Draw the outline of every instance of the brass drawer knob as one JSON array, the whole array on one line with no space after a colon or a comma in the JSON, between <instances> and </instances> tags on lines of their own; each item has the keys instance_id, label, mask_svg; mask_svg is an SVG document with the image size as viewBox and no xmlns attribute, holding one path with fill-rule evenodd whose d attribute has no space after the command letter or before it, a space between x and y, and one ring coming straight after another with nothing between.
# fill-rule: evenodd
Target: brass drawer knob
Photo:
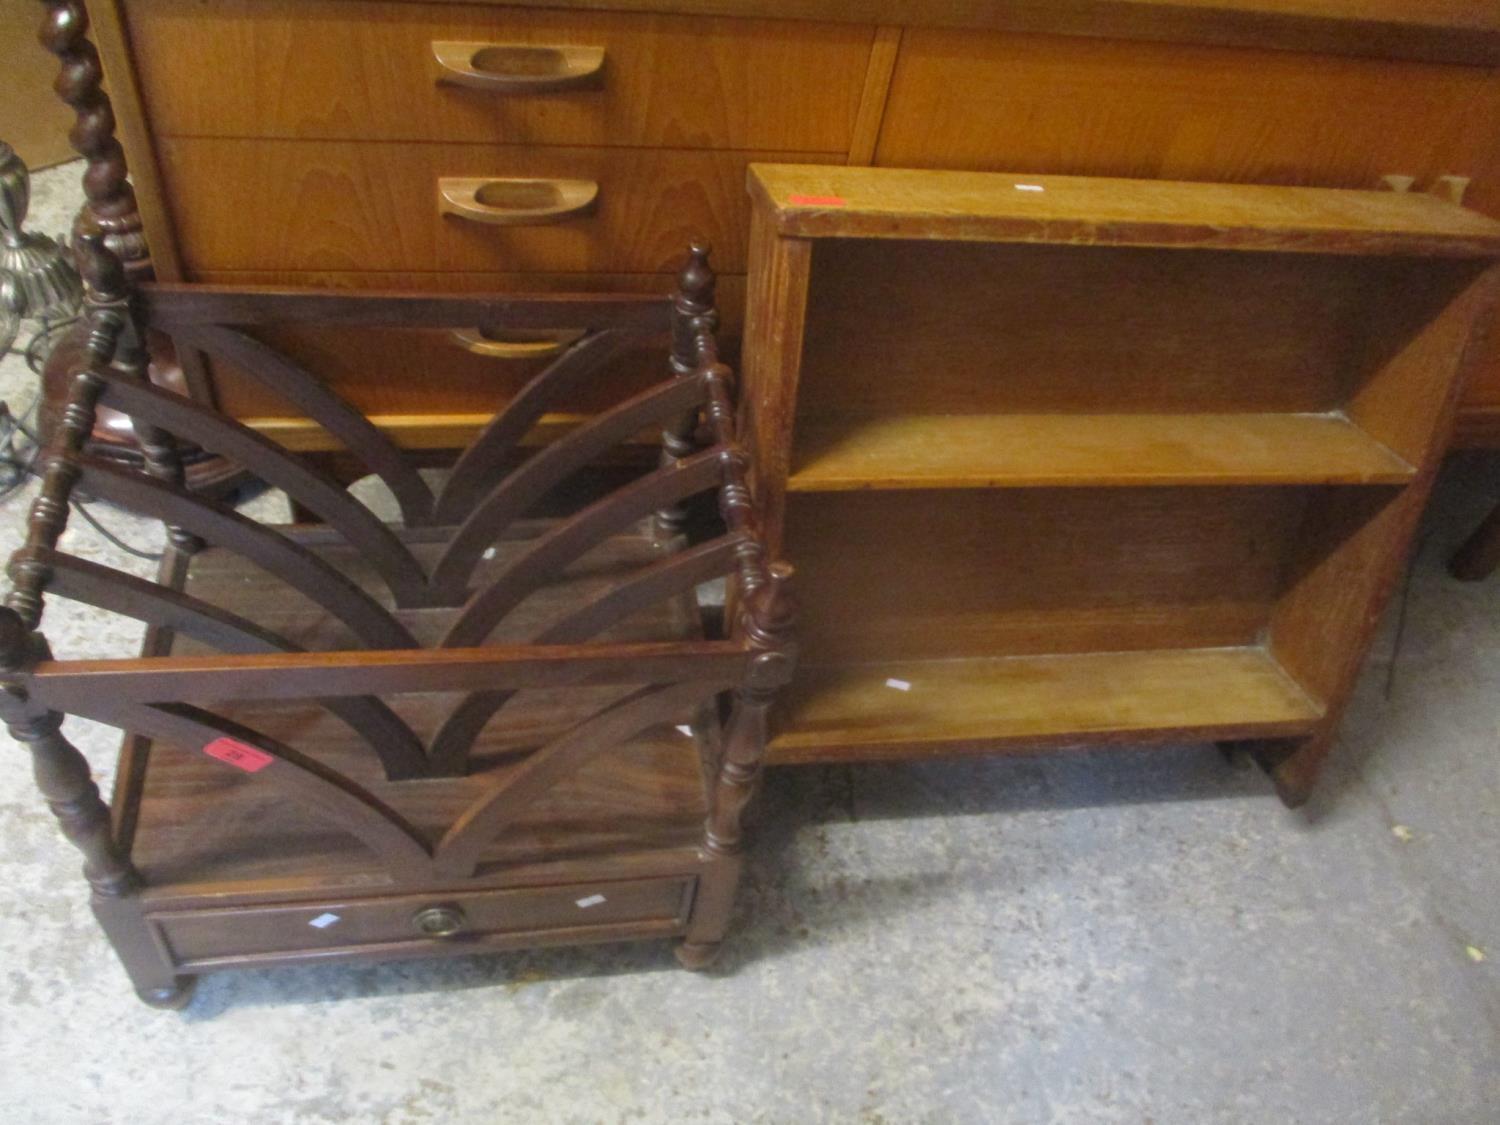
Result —
<instances>
[{"instance_id":1,"label":"brass drawer knob","mask_svg":"<svg viewBox=\"0 0 1500 1125\"><path fill-rule=\"evenodd\" d=\"M466 921L463 911L457 905L438 905L424 908L413 914L412 923L420 933L428 937L444 938L453 936L463 931Z\"/></svg>"},{"instance_id":2,"label":"brass drawer knob","mask_svg":"<svg viewBox=\"0 0 1500 1125\"><path fill-rule=\"evenodd\" d=\"M506 94L533 94L585 89L599 84L605 59L604 47L569 45L556 46L458 41L433 41L431 47L437 70L437 84L460 86Z\"/></svg>"},{"instance_id":3,"label":"brass drawer knob","mask_svg":"<svg viewBox=\"0 0 1500 1125\"><path fill-rule=\"evenodd\" d=\"M594 181L564 179L440 177L438 184L440 213L469 221L493 225L536 225L559 222L587 214L595 208L600 186Z\"/></svg>"}]
</instances>

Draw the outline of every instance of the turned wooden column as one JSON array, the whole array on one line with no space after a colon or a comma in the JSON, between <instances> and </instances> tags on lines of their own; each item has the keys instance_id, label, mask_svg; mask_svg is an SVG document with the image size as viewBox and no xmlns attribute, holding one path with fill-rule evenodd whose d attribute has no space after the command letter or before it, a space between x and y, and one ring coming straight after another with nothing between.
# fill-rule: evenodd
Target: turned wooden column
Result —
<instances>
[{"instance_id":1,"label":"turned wooden column","mask_svg":"<svg viewBox=\"0 0 1500 1125\"><path fill-rule=\"evenodd\" d=\"M733 707L724 733L724 749L712 787L703 850L712 868L702 879L689 932L676 951L679 962L689 969L706 968L716 958L729 922L744 857L742 816L757 788L768 737L768 712L777 692L790 680L795 666L795 648L792 640L796 606L790 588L792 569L781 563L770 566L764 583L742 598L741 633L755 653L745 682L735 691Z\"/></svg>"},{"instance_id":2,"label":"turned wooden column","mask_svg":"<svg viewBox=\"0 0 1500 1125\"><path fill-rule=\"evenodd\" d=\"M696 374L704 361L700 347L703 338L711 339L718 322L715 300L717 278L709 263L710 247L700 240L691 243L688 261L679 273L672 307L670 368L676 377L690 377ZM695 438L699 412L692 410L672 420L663 429L660 463L664 466L691 455L700 448ZM682 532L688 521L688 505L680 504L656 512L655 529L659 536L666 537Z\"/></svg>"}]
</instances>

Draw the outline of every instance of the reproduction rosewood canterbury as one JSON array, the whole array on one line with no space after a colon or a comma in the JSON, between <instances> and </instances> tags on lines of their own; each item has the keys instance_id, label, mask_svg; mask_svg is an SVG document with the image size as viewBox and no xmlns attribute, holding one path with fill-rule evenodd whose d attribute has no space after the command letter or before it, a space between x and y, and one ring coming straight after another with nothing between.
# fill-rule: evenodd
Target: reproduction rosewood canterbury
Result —
<instances>
[{"instance_id":1,"label":"reproduction rosewood canterbury","mask_svg":"<svg viewBox=\"0 0 1500 1125\"><path fill-rule=\"evenodd\" d=\"M1500 287L1500 224L1431 195L1064 177L755 165L749 175L753 211L743 413L769 549L796 558L803 597L802 663L770 742L771 762L852 761L1104 741L1218 740L1249 743L1290 805L1307 799L1440 462L1461 378Z\"/></svg>"},{"instance_id":2,"label":"reproduction rosewood canterbury","mask_svg":"<svg viewBox=\"0 0 1500 1125\"><path fill-rule=\"evenodd\" d=\"M712 272L696 249L674 298L627 295L471 296L132 285L97 229L78 239L88 286L88 354L53 439L39 460L44 481L0 616L0 711L12 735L31 750L38 786L84 859L94 910L143 999L160 1007L185 1004L195 973L245 965L440 955L536 945L676 936L685 966L708 964L725 933L741 860L740 819L763 757L766 706L791 673L789 569L767 562L745 480L749 462L735 440L729 369L717 360ZM361 413L264 338L274 325L517 330L587 329L485 425L438 486ZM234 364L386 486L395 518L390 524L304 457L219 412L153 386L144 377L144 335L149 328ZM153 584L69 553L58 545L77 488L166 523L171 543ZM668 378L597 409L590 420L505 472L517 446L540 418L598 381L638 336L671 336ZM264 526L186 488L177 439L230 458L316 516L318 525ZM138 658L57 660L38 629L46 594L147 622L146 646ZM539 505L612 447L660 427L660 467L553 519L532 518ZM68 713L127 730L111 809L102 802L84 759L59 730ZM81 450L102 405L134 418L148 472L122 468ZM698 588L727 576L738 624L724 637L700 611ZM688 538L695 500L717 500L718 529Z\"/></svg>"}]
</instances>

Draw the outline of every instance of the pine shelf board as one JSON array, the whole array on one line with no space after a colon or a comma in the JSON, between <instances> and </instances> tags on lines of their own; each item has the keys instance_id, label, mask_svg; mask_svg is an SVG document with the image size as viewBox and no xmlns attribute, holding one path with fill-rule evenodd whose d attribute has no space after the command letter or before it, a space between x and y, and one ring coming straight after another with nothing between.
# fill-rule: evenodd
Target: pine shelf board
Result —
<instances>
[{"instance_id":1,"label":"pine shelf board","mask_svg":"<svg viewBox=\"0 0 1500 1125\"><path fill-rule=\"evenodd\" d=\"M797 426L798 458L786 487L794 493L869 489L1181 485L1403 485L1413 478L1416 469L1340 414L1229 413L1225 414L930 414L801 419Z\"/></svg>"},{"instance_id":2,"label":"pine shelf board","mask_svg":"<svg viewBox=\"0 0 1500 1125\"><path fill-rule=\"evenodd\" d=\"M1262 647L1242 647L1000 657L811 667L801 668L771 745L769 760L776 764L914 757L925 751L937 755L1063 744L1106 736L1119 741L1199 740L1292 737L1312 733L1325 712ZM907 691L889 684L890 679L911 685Z\"/></svg>"},{"instance_id":3,"label":"pine shelf board","mask_svg":"<svg viewBox=\"0 0 1500 1125\"><path fill-rule=\"evenodd\" d=\"M882 238L1264 251L1360 255L1415 255L1468 258L1500 255L1500 223L1427 193L913 169L752 164L748 173L750 193L773 217L779 235L806 238Z\"/></svg>"}]
</instances>

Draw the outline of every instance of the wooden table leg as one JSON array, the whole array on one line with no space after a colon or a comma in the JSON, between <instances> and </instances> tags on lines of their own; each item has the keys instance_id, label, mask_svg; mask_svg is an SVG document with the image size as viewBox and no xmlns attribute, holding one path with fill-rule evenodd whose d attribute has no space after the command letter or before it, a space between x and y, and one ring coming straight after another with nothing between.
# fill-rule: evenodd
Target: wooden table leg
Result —
<instances>
[{"instance_id":1,"label":"wooden table leg","mask_svg":"<svg viewBox=\"0 0 1500 1125\"><path fill-rule=\"evenodd\" d=\"M1500 564L1500 504L1496 504L1484 521L1471 535L1449 561L1449 572L1455 578L1466 581L1477 581L1488 577Z\"/></svg>"}]
</instances>

